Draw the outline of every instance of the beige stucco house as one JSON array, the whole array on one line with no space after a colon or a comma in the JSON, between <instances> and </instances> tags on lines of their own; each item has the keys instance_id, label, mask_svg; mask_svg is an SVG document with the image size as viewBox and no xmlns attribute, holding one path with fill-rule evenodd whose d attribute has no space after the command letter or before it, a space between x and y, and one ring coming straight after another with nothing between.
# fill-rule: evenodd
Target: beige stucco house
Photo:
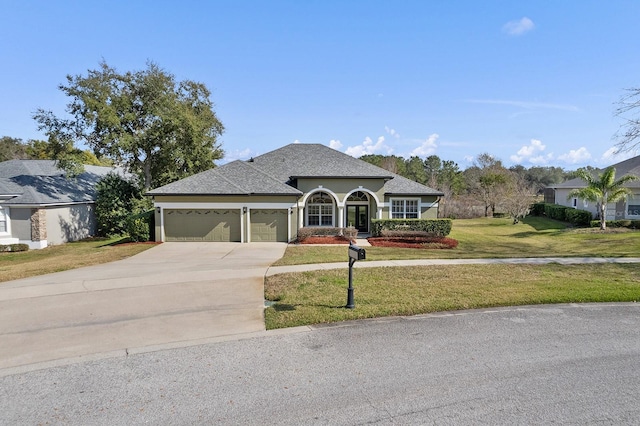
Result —
<instances>
[{"instance_id":1,"label":"beige stucco house","mask_svg":"<svg viewBox=\"0 0 640 426\"><path fill-rule=\"evenodd\" d=\"M153 197L156 214L156 241L224 241L245 242L278 241L288 242L296 239L298 229L304 227L341 227L353 226L363 233L369 232L372 218L437 218L439 198L444 195L440 192L320 144L291 144L246 161L235 161L150 191L146 194Z\"/></svg>"},{"instance_id":2,"label":"beige stucco house","mask_svg":"<svg viewBox=\"0 0 640 426\"><path fill-rule=\"evenodd\" d=\"M0 163L0 244L26 243L32 249L38 249L71 241L79 240L95 234L96 225L93 210L96 195L95 186L100 179L114 169L109 167L85 166L85 172L74 178L67 178L65 172L57 167L54 160L10 160Z\"/></svg>"},{"instance_id":3,"label":"beige stucco house","mask_svg":"<svg viewBox=\"0 0 640 426\"><path fill-rule=\"evenodd\" d=\"M595 203L573 197L568 199L567 197L570 191L574 189L584 188L586 184L581 178L575 178L562 183L553 185L547 188L545 192L545 202L554 203L592 212L594 218L598 217L598 207ZM625 186L632 190L633 196L616 203L609 203L607 206L607 215L606 220L635 219L640 219L640 180L628 182ZM616 170L616 178L631 174L640 177L640 155L612 165ZM601 174L606 168L595 171Z\"/></svg>"}]
</instances>

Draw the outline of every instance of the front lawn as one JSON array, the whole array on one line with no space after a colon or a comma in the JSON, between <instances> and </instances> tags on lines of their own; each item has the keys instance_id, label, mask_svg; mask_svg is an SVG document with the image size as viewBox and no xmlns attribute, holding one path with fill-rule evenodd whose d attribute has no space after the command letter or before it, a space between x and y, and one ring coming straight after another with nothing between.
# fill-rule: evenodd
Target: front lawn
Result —
<instances>
[{"instance_id":1,"label":"front lawn","mask_svg":"<svg viewBox=\"0 0 640 426\"><path fill-rule=\"evenodd\" d=\"M275 303L265 311L267 329L376 317L419 314L439 311L532 304L603 302L627 302L640 300L640 266L636 264L548 265L464 265L370 268L359 268L354 271L355 309L345 309L348 281L348 269L283 274L268 277L265 284L265 298ZM530 217L515 226L510 219L488 219L454 220L450 237L459 241L458 248L442 250L367 247L367 261L430 258L586 257L635 257L640 255L640 232L616 229L602 233L599 229L566 228L565 224L544 218ZM275 265L285 265L347 261L347 247L289 246L283 258Z\"/></svg>"},{"instance_id":2,"label":"front lawn","mask_svg":"<svg viewBox=\"0 0 640 426\"><path fill-rule=\"evenodd\" d=\"M633 231L625 229L613 229L603 232L596 228L566 228L566 224L540 217L527 217L521 223L513 225L512 220L497 218L463 219L454 220L450 237L459 241L458 248L444 250L367 247L367 260L386 260L432 258L497 258L520 257L569 257L576 256L599 257L632 257L640 255L640 231ZM325 263L346 261L347 251L346 247L306 246L288 246L284 256L272 266L318 263Z\"/></svg>"},{"instance_id":3,"label":"front lawn","mask_svg":"<svg viewBox=\"0 0 640 426\"><path fill-rule=\"evenodd\" d=\"M0 253L0 282L40 275L120 260L131 256L153 247L153 244L116 244L124 239L118 238L111 239L82 241L53 246L38 250L30 250L26 252L6 253Z\"/></svg>"},{"instance_id":4,"label":"front lawn","mask_svg":"<svg viewBox=\"0 0 640 426\"><path fill-rule=\"evenodd\" d=\"M412 315L439 311L519 305L565 303L608 302L628 302L640 300L640 267L635 264L610 264L570 265L549 264L545 265L473 265L363 268L354 270L355 309L345 309L349 272L345 269L282 274L268 277L265 284L265 298L276 302L264 311L267 329L387 316Z\"/></svg>"}]
</instances>

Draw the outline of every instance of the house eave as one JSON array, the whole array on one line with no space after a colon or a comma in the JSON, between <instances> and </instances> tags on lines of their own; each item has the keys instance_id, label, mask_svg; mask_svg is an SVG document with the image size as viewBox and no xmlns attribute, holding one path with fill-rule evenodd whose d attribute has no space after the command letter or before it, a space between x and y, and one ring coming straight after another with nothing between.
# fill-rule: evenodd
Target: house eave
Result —
<instances>
[{"instance_id":1,"label":"house eave","mask_svg":"<svg viewBox=\"0 0 640 426\"><path fill-rule=\"evenodd\" d=\"M287 196L298 197L302 195L302 192L298 193L223 193L225 194L217 193L158 193L154 193L148 192L143 195L152 197L161 196L212 196L221 197L254 196Z\"/></svg>"},{"instance_id":2,"label":"house eave","mask_svg":"<svg viewBox=\"0 0 640 426\"><path fill-rule=\"evenodd\" d=\"M361 176L290 176L289 178L290 180L299 179L381 179L388 180L393 179L393 176L366 176Z\"/></svg>"},{"instance_id":3,"label":"house eave","mask_svg":"<svg viewBox=\"0 0 640 426\"><path fill-rule=\"evenodd\" d=\"M24 208L32 208L55 207L62 207L74 205L93 204L97 202L94 200L88 200L86 201L65 202L57 203L39 203L41 204L33 203L0 203L4 205L9 207Z\"/></svg>"},{"instance_id":4,"label":"house eave","mask_svg":"<svg viewBox=\"0 0 640 426\"><path fill-rule=\"evenodd\" d=\"M444 196L444 193L440 192L426 193L420 193L390 192L385 192L384 195L393 196Z\"/></svg>"}]
</instances>

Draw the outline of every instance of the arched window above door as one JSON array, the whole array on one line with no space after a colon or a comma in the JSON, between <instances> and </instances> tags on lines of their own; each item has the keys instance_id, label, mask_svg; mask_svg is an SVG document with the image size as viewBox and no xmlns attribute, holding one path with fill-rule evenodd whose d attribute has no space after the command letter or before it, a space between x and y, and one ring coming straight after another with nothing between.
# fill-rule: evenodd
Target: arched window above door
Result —
<instances>
[{"instance_id":1,"label":"arched window above door","mask_svg":"<svg viewBox=\"0 0 640 426\"><path fill-rule=\"evenodd\" d=\"M330 195L325 192L318 192L310 196L307 202L309 204L331 204L333 203L333 199Z\"/></svg>"},{"instance_id":2,"label":"arched window above door","mask_svg":"<svg viewBox=\"0 0 640 426\"><path fill-rule=\"evenodd\" d=\"M347 201L353 201L351 202L359 201L364 202L368 201L368 198L366 194L362 191L357 191L353 193L347 198Z\"/></svg>"}]
</instances>

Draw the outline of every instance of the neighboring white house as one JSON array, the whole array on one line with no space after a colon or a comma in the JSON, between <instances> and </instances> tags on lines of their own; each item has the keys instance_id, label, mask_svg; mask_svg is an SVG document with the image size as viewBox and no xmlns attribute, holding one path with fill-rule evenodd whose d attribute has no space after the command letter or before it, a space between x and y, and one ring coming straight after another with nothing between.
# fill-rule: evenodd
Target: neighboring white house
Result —
<instances>
[{"instance_id":1,"label":"neighboring white house","mask_svg":"<svg viewBox=\"0 0 640 426\"><path fill-rule=\"evenodd\" d=\"M64 171L56 167L54 160L10 160L0 163L0 244L26 243L32 250L82 239L94 235L96 227L94 213L94 208L96 192L95 187L99 180L114 169L110 167L85 166L85 172L74 178L67 178Z\"/></svg>"},{"instance_id":2,"label":"neighboring white house","mask_svg":"<svg viewBox=\"0 0 640 426\"><path fill-rule=\"evenodd\" d=\"M571 190L586 187L586 183L581 179L575 178L559 184L551 185L545 193L545 201L589 211L592 213L594 218L598 218L598 211L596 203L591 202L573 197L568 199L566 198ZM609 203L607 206L607 215L606 220L633 219L640 219L640 179L639 180L629 182L624 185L632 191L633 195L626 200L615 203ZM637 156L613 165L616 170L616 179L629 174L640 177L640 156ZM596 171L601 174L606 168Z\"/></svg>"}]
</instances>

